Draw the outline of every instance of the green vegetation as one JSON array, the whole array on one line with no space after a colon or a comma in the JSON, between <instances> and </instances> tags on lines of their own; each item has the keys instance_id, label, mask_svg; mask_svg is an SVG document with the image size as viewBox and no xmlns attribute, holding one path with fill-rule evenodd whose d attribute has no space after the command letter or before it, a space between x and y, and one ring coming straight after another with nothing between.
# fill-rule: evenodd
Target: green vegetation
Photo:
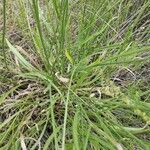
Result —
<instances>
[{"instance_id":1,"label":"green vegetation","mask_svg":"<svg viewBox=\"0 0 150 150\"><path fill-rule=\"evenodd\" d=\"M0 9L3 10L0 16L1 20L0 25L1 30L0 35L1 40L0 51L0 109L0 150L48 150L52 149L73 150L136 150L149 150L150 144L150 119L149 82L150 80L148 75L149 55L149 12L150 1L146 0L137 1L129 0L25 0L21 0L7 1L3 0L0 4Z\"/></svg>"}]
</instances>

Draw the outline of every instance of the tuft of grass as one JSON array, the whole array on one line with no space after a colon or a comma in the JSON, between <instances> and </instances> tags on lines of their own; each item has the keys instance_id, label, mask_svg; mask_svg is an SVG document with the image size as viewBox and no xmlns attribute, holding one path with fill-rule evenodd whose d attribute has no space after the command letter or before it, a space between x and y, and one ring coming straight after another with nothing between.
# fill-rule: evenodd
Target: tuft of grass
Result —
<instances>
[{"instance_id":1,"label":"tuft of grass","mask_svg":"<svg viewBox=\"0 0 150 150\"><path fill-rule=\"evenodd\" d=\"M149 58L144 55L149 55L148 34L148 23L147 14L150 2L148 1L143 1L135 3L130 0L126 1L122 0L92 0L73 1L65 0L60 1L56 0L49 1L33 0L29 1L25 0L16 0L11 5L8 3L9 10L4 9L3 14L5 19L4 24L7 17L7 22L13 22L14 31L21 31L22 36L17 41L14 35L14 40L10 35L10 29L9 25L5 26L7 33L3 32L3 53L4 51L4 42L6 36L7 50L7 59L4 54L0 54L0 61L1 65L0 70L1 75L0 80L0 149L5 150L10 149L14 150L27 149L35 150L36 149L61 149L65 150L76 149L97 149L111 150L136 149L141 149L148 150L150 146L149 142L150 122L149 86L147 77L143 74L142 67L149 64ZM10 69L6 70L4 63L4 59ZM9 11L14 18L10 18L6 15ZM3 9L7 5L3 3Z\"/></svg>"}]
</instances>

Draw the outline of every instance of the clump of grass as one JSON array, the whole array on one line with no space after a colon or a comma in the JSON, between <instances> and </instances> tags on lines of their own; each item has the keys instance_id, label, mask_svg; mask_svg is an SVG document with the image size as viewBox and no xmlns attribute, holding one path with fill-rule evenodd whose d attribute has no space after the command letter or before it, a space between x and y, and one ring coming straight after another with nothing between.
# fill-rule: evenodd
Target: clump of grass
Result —
<instances>
[{"instance_id":1,"label":"clump of grass","mask_svg":"<svg viewBox=\"0 0 150 150\"><path fill-rule=\"evenodd\" d=\"M17 0L11 8L12 12L15 16L14 23L18 30L22 31L23 36L20 40L21 45L15 45L8 37L6 41L8 48L7 55L7 63L10 70L6 71L3 64L1 69L5 70L2 74L1 81L2 89L0 100L0 145L1 149L42 149L46 150L51 149L106 149L110 150L135 149L149 149L149 142L140 136L143 134L147 136L149 132L150 116L149 111L150 107L148 99L149 90L143 92L140 88L140 82L136 77L134 70L140 66L148 62L148 57L143 58L141 54L147 53L149 49L147 42L147 25L141 30L140 22L146 22L145 18L149 3L148 1L140 2L137 5L131 1L122 1L118 0L110 1L106 0L96 1L90 1L86 0L80 1L70 1L66 0L60 1L56 0L48 1L50 0L40 1L35 0L29 1ZM127 73L134 77L124 83L119 74L119 70L123 70L123 78L128 78ZM138 30L138 35L142 37L142 42L140 37L136 38L136 30ZM3 54L0 58L1 63L5 59ZM26 48L24 39L30 43ZM5 79L7 84L3 84ZM6 76L9 72L10 76Z\"/></svg>"}]
</instances>

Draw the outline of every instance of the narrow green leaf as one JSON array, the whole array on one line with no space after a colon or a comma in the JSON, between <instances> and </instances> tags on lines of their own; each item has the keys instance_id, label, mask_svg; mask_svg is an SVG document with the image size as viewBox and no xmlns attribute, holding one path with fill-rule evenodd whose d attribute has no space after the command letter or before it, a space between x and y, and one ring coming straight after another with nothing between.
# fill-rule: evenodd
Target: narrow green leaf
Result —
<instances>
[{"instance_id":1,"label":"narrow green leaf","mask_svg":"<svg viewBox=\"0 0 150 150\"><path fill-rule=\"evenodd\" d=\"M79 143L78 131L78 127L79 123L78 125L79 121L79 112L77 111L74 118L73 125L73 133L74 145L76 150L80 150Z\"/></svg>"},{"instance_id":2,"label":"narrow green leaf","mask_svg":"<svg viewBox=\"0 0 150 150\"><path fill-rule=\"evenodd\" d=\"M25 68L29 70L33 70L35 68L22 56L14 46L12 46L12 44L6 39L7 44L9 47L11 52L13 52L13 54L17 57L20 62Z\"/></svg>"},{"instance_id":3,"label":"narrow green leaf","mask_svg":"<svg viewBox=\"0 0 150 150\"><path fill-rule=\"evenodd\" d=\"M72 56L71 55L70 51L66 49L65 54L68 60L69 60L71 64L74 64L74 61Z\"/></svg>"}]
</instances>

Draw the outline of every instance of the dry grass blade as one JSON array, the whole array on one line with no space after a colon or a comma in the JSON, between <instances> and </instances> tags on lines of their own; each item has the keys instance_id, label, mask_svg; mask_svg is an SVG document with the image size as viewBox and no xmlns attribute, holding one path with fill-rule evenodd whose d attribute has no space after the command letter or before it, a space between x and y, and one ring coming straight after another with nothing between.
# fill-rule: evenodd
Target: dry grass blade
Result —
<instances>
[{"instance_id":1,"label":"dry grass blade","mask_svg":"<svg viewBox=\"0 0 150 150\"><path fill-rule=\"evenodd\" d=\"M20 134L20 141L22 150L27 150L26 143L25 145L25 140L23 134Z\"/></svg>"}]
</instances>

